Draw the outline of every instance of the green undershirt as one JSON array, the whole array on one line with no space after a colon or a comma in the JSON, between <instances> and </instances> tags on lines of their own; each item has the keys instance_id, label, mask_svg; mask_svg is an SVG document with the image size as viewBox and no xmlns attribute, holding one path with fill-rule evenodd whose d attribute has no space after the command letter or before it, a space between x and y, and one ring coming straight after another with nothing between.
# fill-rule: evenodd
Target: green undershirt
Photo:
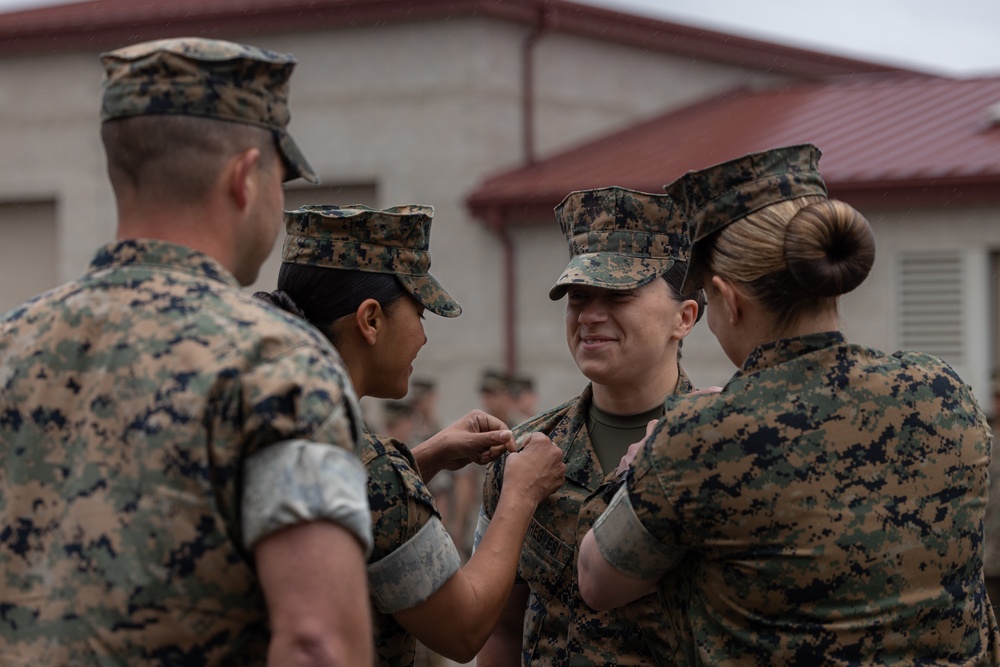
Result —
<instances>
[{"instance_id":1,"label":"green undershirt","mask_svg":"<svg viewBox=\"0 0 1000 667\"><path fill-rule=\"evenodd\" d=\"M600 410L592 400L588 412L587 426L592 445L605 475L615 470L630 445L645 438L646 428L649 421L663 416L664 409L662 404L642 413L634 415L614 415Z\"/></svg>"}]
</instances>

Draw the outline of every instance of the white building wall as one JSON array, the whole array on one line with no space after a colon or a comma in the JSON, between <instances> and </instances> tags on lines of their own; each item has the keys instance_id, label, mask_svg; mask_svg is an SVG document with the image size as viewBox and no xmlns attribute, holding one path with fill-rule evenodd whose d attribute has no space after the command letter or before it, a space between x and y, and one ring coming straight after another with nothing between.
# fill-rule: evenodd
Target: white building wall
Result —
<instances>
[{"instance_id":1,"label":"white building wall","mask_svg":"<svg viewBox=\"0 0 1000 667\"><path fill-rule=\"evenodd\" d=\"M106 175L98 131L101 69L95 54L4 58L0 63L0 202L51 200L56 201L58 245L49 250L58 257L58 281L66 280L78 274L87 264L97 243L111 237L114 229L114 205ZM40 291L54 285L42 285Z\"/></svg>"},{"instance_id":2,"label":"white building wall","mask_svg":"<svg viewBox=\"0 0 1000 667\"><path fill-rule=\"evenodd\" d=\"M482 367L503 365L503 253L498 238L469 216L464 201L484 178L522 164L521 112L522 43L531 27L487 18L462 19L272 35L230 35L225 37L296 54L299 63L291 84L292 133L327 185L367 187L381 206L406 203L432 204L437 208L432 236L433 272L466 309L457 321L430 316L425 320L429 342L417 359L415 373L439 380L443 418L451 421L479 404L475 390ZM115 210L99 139L100 67L96 51L0 58L0 131L0 201L55 200L58 241L51 250L57 257L59 280L70 279L84 269L96 246L113 238ZM737 85L762 85L774 77L615 44L550 32L539 40L535 54L536 155L541 158L575 143ZM537 377L542 407L574 395L584 385L565 348L561 303L548 302L546 292L566 261L566 246L553 220L551 227L513 230L518 286L518 369ZM727 373L700 372L700 342L685 346L697 383L717 383ZM716 346L704 330L708 350Z\"/></svg>"},{"instance_id":3,"label":"white building wall","mask_svg":"<svg viewBox=\"0 0 1000 667\"><path fill-rule=\"evenodd\" d=\"M0 203L0 283L4 288L0 293L0 312L13 308L45 287L59 283L56 255L52 250L57 244L55 205L53 201L25 201L17 203Z\"/></svg>"},{"instance_id":4,"label":"white building wall","mask_svg":"<svg viewBox=\"0 0 1000 667\"><path fill-rule=\"evenodd\" d=\"M547 33L537 42L536 77L539 107L536 119L538 156L544 156L609 130L628 127L637 120L660 115L669 109L682 107L722 91L738 87L755 88L786 79L753 71L664 54L655 54L617 43L597 43L589 39L561 33Z\"/></svg>"},{"instance_id":5,"label":"white building wall","mask_svg":"<svg viewBox=\"0 0 1000 667\"><path fill-rule=\"evenodd\" d=\"M432 237L433 273L463 306L463 315L454 321L429 315L425 323L429 341L415 363L415 374L439 379L443 418L450 420L479 405L475 390L483 367L502 367L504 350L503 250L499 239L469 215L464 200L486 177L522 164L522 44L531 27L488 19L472 19L332 31L266 38L255 43L295 53L299 61L292 85L292 131L326 183L369 181L377 184L379 206L424 202L436 206ZM762 85L775 77L557 33L547 33L538 41L534 56L536 157L541 158L579 142L736 85ZM561 303L548 302L546 292L566 263L566 245L553 218L550 229L511 230L516 255L519 370L535 377L539 388L539 405L549 406L576 394L584 383L566 349Z\"/></svg>"},{"instance_id":6,"label":"white building wall","mask_svg":"<svg viewBox=\"0 0 1000 667\"><path fill-rule=\"evenodd\" d=\"M946 359L973 389L983 407L992 413L993 409L989 374L1000 361L995 358L997 321L1000 316L993 301L992 289L998 278L990 273L990 255L1000 250L1000 210L991 207L949 205L938 207L923 207L896 211L866 212L876 233L877 255L875 267L864 288L852 299L845 301L844 316L847 331L859 342L883 349L896 350L901 344L897 326L898 282L895 273L900 253L940 252L958 252L963 258L963 284L957 296L963 303L964 320L952 322L962 333L964 353L960 358Z\"/></svg>"}]
</instances>

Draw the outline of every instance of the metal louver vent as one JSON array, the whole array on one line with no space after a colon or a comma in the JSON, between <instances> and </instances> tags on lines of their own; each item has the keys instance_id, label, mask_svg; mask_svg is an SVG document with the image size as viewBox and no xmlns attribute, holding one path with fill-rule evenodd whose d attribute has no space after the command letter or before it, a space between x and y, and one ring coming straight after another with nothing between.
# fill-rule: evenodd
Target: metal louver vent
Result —
<instances>
[{"instance_id":1,"label":"metal louver vent","mask_svg":"<svg viewBox=\"0 0 1000 667\"><path fill-rule=\"evenodd\" d=\"M954 365L965 366L967 350L962 326L966 320L964 310L962 252L957 251L911 252L901 253L898 258L898 330L900 347L932 354Z\"/></svg>"}]
</instances>

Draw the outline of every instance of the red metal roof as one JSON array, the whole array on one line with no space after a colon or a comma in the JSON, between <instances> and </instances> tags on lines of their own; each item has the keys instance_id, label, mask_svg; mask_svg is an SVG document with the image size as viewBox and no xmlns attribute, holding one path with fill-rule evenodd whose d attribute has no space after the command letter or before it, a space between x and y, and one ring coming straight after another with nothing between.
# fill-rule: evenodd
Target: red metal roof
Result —
<instances>
[{"instance_id":1,"label":"red metal roof","mask_svg":"<svg viewBox=\"0 0 1000 667\"><path fill-rule=\"evenodd\" d=\"M49 53L76 49L101 50L147 39L187 35L214 37L306 30L481 15L535 26L544 19L545 28L693 58L788 75L810 77L857 72L905 71L897 67L766 42L660 20L558 0L91 0L0 14L0 54L42 52Z\"/></svg>"},{"instance_id":2,"label":"red metal roof","mask_svg":"<svg viewBox=\"0 0 1000 667\"><path fill-rule=\"evenodd\" d=\"M489 178L467 200L474 214L495 225L550 217L551 210L570 191L617 185L650 192L662 192L662 186L691 169L698 169L748 153L784 145L812 142L822 149L821 169L831 193L857 206L887 204L1000 202L1000 125L988 122L988 110L1000 102L1000 77L963 80L885 75L864 75L817 83L805 83L758 91L739 90L666 114L575 147L543 161Z\"/></svg>"}]
</instances>

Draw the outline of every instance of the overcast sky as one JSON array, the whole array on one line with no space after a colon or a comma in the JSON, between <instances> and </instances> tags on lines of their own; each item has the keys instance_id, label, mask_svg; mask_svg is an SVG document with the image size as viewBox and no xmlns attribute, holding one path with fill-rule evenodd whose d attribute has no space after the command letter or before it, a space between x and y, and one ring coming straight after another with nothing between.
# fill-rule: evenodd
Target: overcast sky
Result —
<instances>
[{"instance_id":1,"label":"overcast sky","mask_svg":"<svg viewBox=\"0 0 1000 667\"><path fill-rule=\"evenodd\" d=\"M1000 75L1000 0L836 0L831 2L794 0L576 0L582 3L614 8L762 39L955 76Z\"/></svg>"},{"instance_id":2,"label":"overcast sky","mask_svg":"<svg viewBox=\"0 0 1000 667\"><path fill-rule=\"evenodd\" d=\"M1000 75L1000 0L837 0L830 2L796 0L574 0L581 3L600 6L772 41L954 76ZM0 11L43 5L62 4L63 0L0 0Z\"/></svg>"}]
</instances>

